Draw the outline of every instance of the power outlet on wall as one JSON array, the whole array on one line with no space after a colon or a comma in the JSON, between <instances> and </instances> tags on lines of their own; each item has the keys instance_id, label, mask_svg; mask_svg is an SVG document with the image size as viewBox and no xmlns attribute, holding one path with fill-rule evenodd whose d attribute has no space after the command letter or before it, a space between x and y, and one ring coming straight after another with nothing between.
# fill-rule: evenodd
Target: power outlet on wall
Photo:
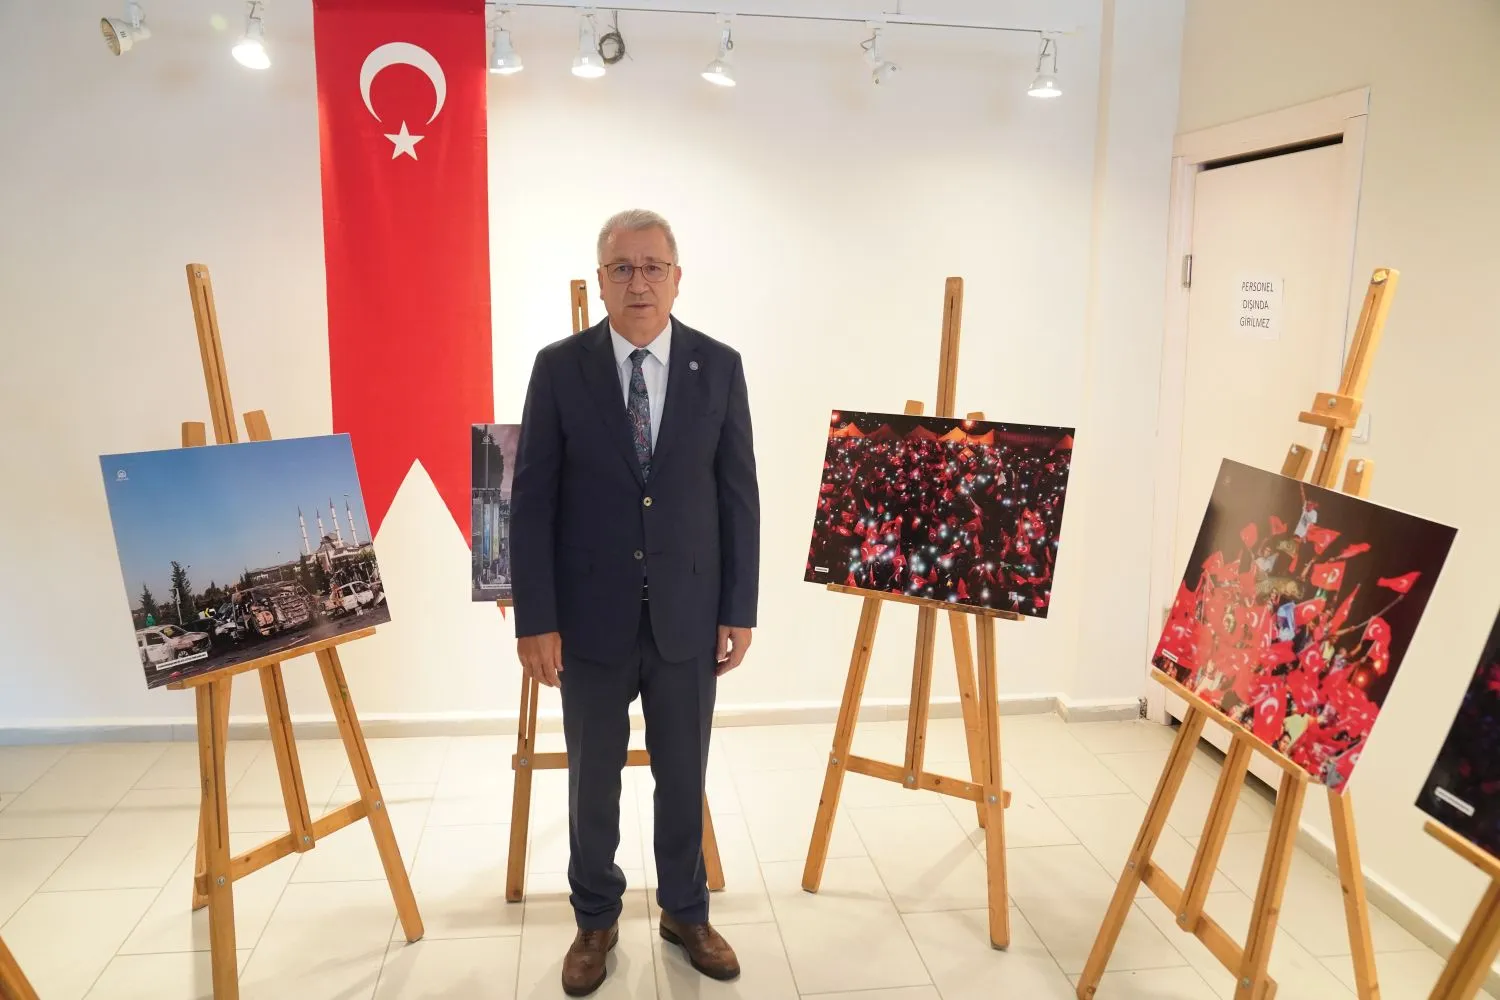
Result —
<instances>
[{"instance_id":1,"label":"power outlet on wall","mask_svg":"<svg viewBox=\"0 0 1500 1000\"><path fill-rule=\"evenodd\" d=\"M1361 412L1353 432L1353 439L1355 443L1368 443L1371 435L1371 412L1366 410Z\"/></svg>"}]
</instances>

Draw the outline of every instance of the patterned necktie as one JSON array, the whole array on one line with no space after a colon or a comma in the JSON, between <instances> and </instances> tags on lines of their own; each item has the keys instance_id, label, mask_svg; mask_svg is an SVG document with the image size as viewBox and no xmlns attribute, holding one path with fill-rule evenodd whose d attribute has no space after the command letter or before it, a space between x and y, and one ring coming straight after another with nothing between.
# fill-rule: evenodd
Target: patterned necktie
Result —
<instances>
[{"instance_id":1,"label":"patterned necktie","mask_svg":"<svg viewBox=\"0 0 1500 1000\"><path fill-rule=\"evenodd\" d=\"M629 383L629 394L628 409L632 424L635 450L644 477L649 477L650 473L652 448L650 404L642 366L650 351L646 349L637 349L629 355L632 366Z\"/></svg>"}]
</instances>

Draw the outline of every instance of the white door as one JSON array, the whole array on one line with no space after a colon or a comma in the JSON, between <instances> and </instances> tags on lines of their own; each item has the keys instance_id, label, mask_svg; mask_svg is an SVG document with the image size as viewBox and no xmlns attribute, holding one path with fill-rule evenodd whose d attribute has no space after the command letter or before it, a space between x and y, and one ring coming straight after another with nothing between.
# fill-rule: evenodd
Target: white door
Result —
<instances>
[{"instance_id":1,"label":"white door","mask_svg":"<svg viewBox=\"0 0 1500 1000\"><path fill-rule=\"evenodd\" d=\"M1180 470L1173 538L1171 590L1153 592L1153 605L1164 615L1192 548L1222 459L1228 458L1278 472L1291 442L1314 447L1321 441L1320 430L1297 422L1297 415L1311 405L1316 391L1336 391L1341 367L1349 283L1347 215L1339 211L1345 158L1339 144L1202 170L1195 178L1191 230L1191 264ZM1181 699L1166 695L1166 712L1179 720L1187 709ZM1204 736L1227 748L1228 733L1210 724Z\"/></svg>"}]
</instances>

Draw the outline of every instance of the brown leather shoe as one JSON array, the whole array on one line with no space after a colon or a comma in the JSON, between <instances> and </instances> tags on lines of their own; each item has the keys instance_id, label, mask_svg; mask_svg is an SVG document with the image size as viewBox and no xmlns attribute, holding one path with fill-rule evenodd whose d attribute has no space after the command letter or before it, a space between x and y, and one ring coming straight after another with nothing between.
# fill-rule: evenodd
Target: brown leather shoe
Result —
<instances>
[{"instance_id":1,"label":"brown leather shoe","mask_svg":"<svg viewBox=\"0 0 1500 1000\"><path fill-rule=\"evenodd\" d=\"M563 961L562 982L565 994L571 997L583 997L591 995L604 983L607 974L606 957L618 942L618 923L605 930L589 930L579 929Z\"/></svg>"},{"instance_id":2,"label":"brown leather shoe","mask_svg":"<svg viewBox=\"0 0 1500 1000\"><path fill-rule=\"evenodd\" d=\"M663 912L660 919L660 936L668 942L682 947L692 967L707 977L722 981L732 980L740 976L740 968L734 951L728 943L709 923L682 924Z\"/></svg>"}]
</instances>

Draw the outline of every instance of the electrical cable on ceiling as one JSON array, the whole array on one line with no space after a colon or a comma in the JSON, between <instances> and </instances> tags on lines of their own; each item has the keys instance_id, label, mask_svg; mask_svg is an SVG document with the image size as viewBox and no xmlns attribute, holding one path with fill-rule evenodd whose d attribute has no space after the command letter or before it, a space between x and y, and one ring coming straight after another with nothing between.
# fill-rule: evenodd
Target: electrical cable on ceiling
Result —
<instances>
[{"instance_id":1,"label":"electrical cable on ceiling","mask_svg":"<svg viewBox=\"0 0 1500 1000\"><path fill-rule=\"evenodd\" d=\"M619 29L619 11L615 10L613 14L612 30L601 36L598 41L598 52L606 65L612 66L626 57L626 46Z\"/></svg>"}]
</instances>

